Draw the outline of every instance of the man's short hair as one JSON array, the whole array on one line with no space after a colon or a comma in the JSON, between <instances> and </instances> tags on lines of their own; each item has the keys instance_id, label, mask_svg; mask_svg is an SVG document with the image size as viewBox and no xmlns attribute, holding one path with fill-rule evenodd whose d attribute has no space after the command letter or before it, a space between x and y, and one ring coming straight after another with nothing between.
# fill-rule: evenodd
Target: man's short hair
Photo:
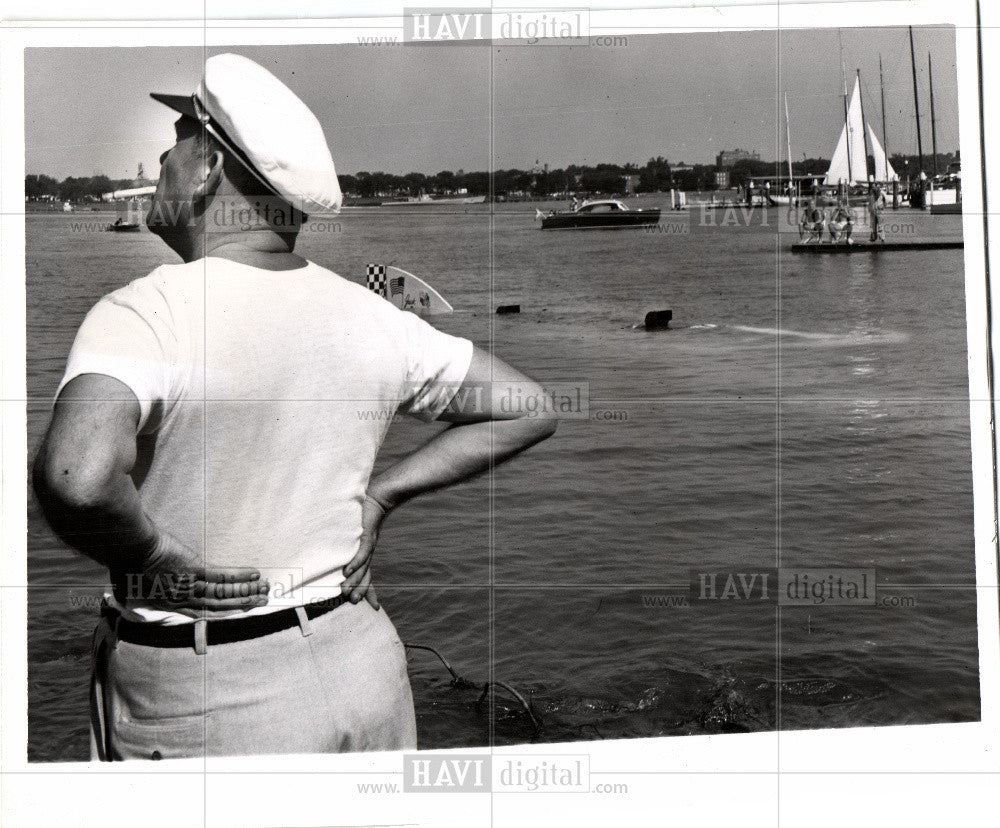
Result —
<instances>
[{"instance_id":1,"label":"man's short hair","mask_svg":"<svg viewBox=\"0 0 1000 828\"><path fill-rule=\"evenodd\" d=\"M198 129L197 134L197 142L205 157L217 152L222 152L224 159L223 170L227 178L242 195L249 198L259 198L263 197L278 198L273 192L250 171L246 167L242 161L238 158L213 135L206 129Z\"/></svg>"}]
</instances>

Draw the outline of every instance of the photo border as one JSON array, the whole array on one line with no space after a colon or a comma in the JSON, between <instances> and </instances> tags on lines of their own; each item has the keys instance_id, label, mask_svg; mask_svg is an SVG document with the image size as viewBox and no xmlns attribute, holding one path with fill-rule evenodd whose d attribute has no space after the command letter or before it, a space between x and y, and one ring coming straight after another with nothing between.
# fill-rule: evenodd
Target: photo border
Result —
<instances>
[{"instance_id":1,"label":"photo border","mask_svg":"<svg viewBox=\"0 0 1000 828\"><path fill-rule=\"evenodd\" d=\"M358 796L358 780L402 780L400 754L311 755L165 761L151 766L27 762L26 535L25 299L24 142L23 48L30 46L120 46L126 31L128 44L201 46L354 42L357 35L403 25L399 17L278 20L108 21L41 21L4 23L0 29L0 256L4 342L0 379L0 431L3 443L3 489L0 572L0 796L5 824L113 823L116 811L122 823L150 825L201 822L208 825L404 824L539 824L533 820L572 817L575 825L603 825L633 814L716 823L731 819L754 826L808 820L811 826L842 825L845 817L867 823L890 818L921 825L992 812L1000 763L1000 619L994 476L997 458L992 427L997 409L987 371L989 351L996 348L996 331L988 329L988 309L998 310L985 279L981 136L974 0L889 2L718 5L690 8L590 11L590 30L620 34L834 27L863 18L864 28L933 24L956 25L960 145L964 175L963 224L972 457L981 720L975 723L633 739L461 750L463 754L577 754L585 744L593 779L628 781L629 796L505 794ZM1000 9L983 6L984 58L998 75ZM997 124L995 100L987 97L985 123ZM987 157L997 157L995 136L986 133ZM517 5L576 8L581 4L549 2ZM988 184L997 204L997 178L993 163Z\"/></svg>"}]
</instances>

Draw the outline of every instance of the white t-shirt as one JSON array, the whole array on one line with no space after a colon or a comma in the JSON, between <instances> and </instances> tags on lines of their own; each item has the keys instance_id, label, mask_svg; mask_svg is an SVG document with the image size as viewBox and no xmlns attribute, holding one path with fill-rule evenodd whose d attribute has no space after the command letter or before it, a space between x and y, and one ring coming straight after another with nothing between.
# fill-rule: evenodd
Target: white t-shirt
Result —
<instances>
[{"instance_id":1,"label":"white t-shirt","mask_svg":"<svg viewBox=\"0 0 1000 828\"><path fill-rule=\"evenodd\" d=\"M90 372L111 376L131 388L141 405L137 462L132 474L146 512L154 522L216 566L257 567L273 584L269 606L250 611L256 614L339 594L343 566L355 555L360 541L362 504L375 457L397 409L431 421L447 407L467 372L473 349L470 341L448 335L369 291L313 263L292 271L268 271L212 257L185 264L164 266L101 299L87 315L75 339L59 391L73 378ZM133 618L167 624L192 620L130 601L125 612Z\"/></svg>"}]
</instances>

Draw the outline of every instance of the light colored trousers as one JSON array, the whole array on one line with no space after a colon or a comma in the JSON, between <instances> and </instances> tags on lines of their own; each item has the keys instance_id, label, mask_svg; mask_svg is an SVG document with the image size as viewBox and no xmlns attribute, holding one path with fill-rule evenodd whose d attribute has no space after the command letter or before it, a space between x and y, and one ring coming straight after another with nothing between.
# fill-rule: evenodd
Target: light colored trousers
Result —
<instances>
[{"instance_id":1,"label":"light colored trousers","mask_svg":"<svg viewBox=\"0 0 1000 828\"><path fill-rule=\"evenodd\" d=\"M91 759L148 759L259 754L312 753L416 749L416 729L404 647L384 609L374 610L366 600L355 604L345 604L305 624L251 640L209 646L203 656L191 648L146 647L115 639L104 618L95 635L95 668L91 688Z\"/></svg>"}]
</instances>

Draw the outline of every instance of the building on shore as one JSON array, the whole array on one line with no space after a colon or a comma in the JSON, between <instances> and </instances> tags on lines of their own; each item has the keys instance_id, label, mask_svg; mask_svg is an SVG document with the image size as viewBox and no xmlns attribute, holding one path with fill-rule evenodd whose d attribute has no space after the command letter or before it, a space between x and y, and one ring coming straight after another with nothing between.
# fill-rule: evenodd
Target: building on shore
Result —
<instances>
[{"instance_id":1,"label":"building on shore","mask_svg":"<svg viewBox=\"0 0 1000 828\"><path fill-rule=\"evenodd\" d=\"M152 184L144 186L118 190L102 194L102 201L115 201L125 199L139 198L152 195L156 190L156 184Z\"/></svg>"},{"instance_id":2,"label":"building on shore","mask_svg":"<svg viewBox=\"0 0 1000 828\"><path fill-rule=\"evenodd\" d=\"M737 148L733 150L724 150L718 153L716 157L716 167L723 169L727 169L733 167L737 162L746 160L751 161L760 161L759 153L745 150Z\"/></svg>"},{"instance_id":3,"label":"building on shore","mask_svg":"<svg viewBox=\"0 0 1000 828\"><path fill-rule=\"evenodd\" d=\"M154 194L156 189L157 181L149 179L145 175L143 163L139 162L138 167L137 176L129 182L130 186L117 190L111 192L103 193L101 197L101 201L114 201L124 199L130 199Z\"/></svg>"}]
</instances>

